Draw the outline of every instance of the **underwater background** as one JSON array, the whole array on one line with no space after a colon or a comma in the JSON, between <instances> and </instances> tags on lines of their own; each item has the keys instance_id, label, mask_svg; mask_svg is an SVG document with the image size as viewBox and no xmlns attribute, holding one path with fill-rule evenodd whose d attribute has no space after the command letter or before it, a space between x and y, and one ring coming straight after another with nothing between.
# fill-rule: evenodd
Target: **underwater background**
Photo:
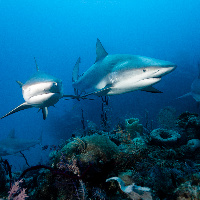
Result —
<instances>
[{"instance_id":1,"label":"underwater background","mask_svg":"<svg viewBox=\"0 0 200 200\"><path fill-rule=\"evenodd\" d=\"M63 81L64 94L73 94L72 81L72 71L78 57L81 56L80 74L87 70L95 61L96 57L95 46L98 37L109 54L129 54L146 56L173 62L177 65L176 70L164 77L155 87L164 93L155 94L139 91L108 97L107 115L109 126L108 131L116 130L119 123L123 123L126 118L138 118L143 127L148 121L152 130L159 127L159 114L162 109L170 107L175 118L186 111L199 114L199 110L195 100L191 97L176 99L191 91L191 85L194 79L198 77L198 69L197 65L200 60L200 0L175 0L171 1L161 0L132 0L41 0L0 0L0 67L1 71L0 80L0 112L2 116L6 113L24 102L20 88L16 81L26 82L36 71L34 56L40 69L40 70L59 78ZM38 139L42 132L42 146L58 145L63 141L69 139L72 135L81 136L83 129L83 118L86 124L93 121L99 129L102 129L102 97L95 97L95 100L66 100L62 99L53 107L49 108L48 118L44 121L41 112L37 113L37 108L25 110L12 115L0 121L1 130L0 135L0 140L6 138L10 131L14 128L17 138ZM49 161L49 151L44 151L39 145L24 152L31 166ZM25 169L26 162L22 156L11 156L2 157L8 159L13 171Z\"/></svg>"}]
</instances>

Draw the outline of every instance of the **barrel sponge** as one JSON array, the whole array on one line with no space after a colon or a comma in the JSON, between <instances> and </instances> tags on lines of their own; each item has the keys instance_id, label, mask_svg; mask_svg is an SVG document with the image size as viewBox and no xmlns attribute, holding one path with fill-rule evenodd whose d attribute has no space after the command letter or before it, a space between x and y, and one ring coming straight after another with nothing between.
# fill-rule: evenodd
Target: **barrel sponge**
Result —
<instances>
[{"instance_id":1,"label":"barrel sponge","mask_svg":"<svg viewBox=\"0 0 200 200\"><path fill-rule=\"evenodd\" d=\"M191 149L189 150L194 151L199 148L200 148L200 140L198 139L192 139L188 141L187 146Z\"/></svg>"},{"instance_id":2,"label":"barrel sponge","mask_svg":"<svg viewBox=\"0 0 200 200\"><path fill-rule=\"evenodd\" d=\"M161 145L166 144L164 145L168 145L170 146L176 144L178 139L181 138L181 135L177 132L173 130L164 129L160 128L156 129L154 129L150 134L151 142L155 144Z\"/></svg>"},{"instance_id":3,"label":"barrel sponge","mask_svg":"<svg viewBox=\"0 0 200 200\"><path fill-rule=\"evenodd\" d=\"M139 119L137 118L128 118L130 119L125 119L125 124L126 130L129 134L130 132L131 139L136 138L134 137L139 137L143 132L143 128L142 124L139 124Z\"/></svg>"}]
</instances>

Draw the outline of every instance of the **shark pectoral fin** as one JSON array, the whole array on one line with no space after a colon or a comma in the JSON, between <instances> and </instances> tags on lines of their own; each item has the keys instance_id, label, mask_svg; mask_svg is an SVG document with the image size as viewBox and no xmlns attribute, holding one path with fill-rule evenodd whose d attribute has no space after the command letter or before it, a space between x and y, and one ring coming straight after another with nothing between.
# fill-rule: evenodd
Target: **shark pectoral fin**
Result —
<instances>
[{"instance_id":1,"label":"shark pectoral fin","mask_svg":"<svg viewBox=\"0 0 200 200\"><path fill-rule=\"evenodd\" d=\"M49 108L46 107L42 108L43 118L45 120L47 117L48 113L48 109Z\"/></svg>"},{"instance_id":2,"label":"shark pectoral fin","mask_svg":"<svg viewBox=\"0 0 200 200\"><path fill-rule=\"evenodd\" d=\"M79 57L73 69L72 77L72 81L73 83L77 81L78 80L79 68L80 61L80 57Z\"/></svg>"},{"instance_id":3,"label":"shark pectoral fin","mask_svg":"<svg viewBox=\"0 0 200 200\"><path fill-rule=\"evenodd\" d=\"M94 62L96 62L106 57L108 54L101 43L99 39L97 37L96 48L96 61Z\"/></svg>"},{"instance_id":4,"label":"shark pectoral fin","mask_svg":"<svg viewBox=\"0 0 200 200\"><path fill-rule=\"evenodd\" d=\"M26 102L23 103L8 113L2 117L0 119L4 118L10 115L19 111L24 110L30 108L32 108L32 106Z\"/></svg>"},{"instance_id":5,"label":"shark pectoral fin","mask_svg":"<svg viewBox=\"0 0 200 200\"><path fill-rule=\"evenodd\" d=\"M144 88L140 90L153 93L162 93L162 92L155 88L151 86L147 87Z\"/></svg>"},{"instance_id":6,"label":"shark pectoral fin","mask_svg":"<svg viewBox=\"0 0 200 200\"><path fill-rule=\"evenodd\" d=\"M16 81L19 85L21 89L23 85L23 83L19 81Z\"/></svg>"},{"instance_id":7,"label":"shark pectoral fin","mask_svg":"<svg viewBox=\"0 0 200 200\"><path fill-rule=\"evenodd\" d=\"M99 90L89 93L86 94L80 97L86 97L90 95L103 96L107 96L108 93L111 89L112 85L108 84L110 85L108 85L105 87Z\"/></svg>"}]
</instances>

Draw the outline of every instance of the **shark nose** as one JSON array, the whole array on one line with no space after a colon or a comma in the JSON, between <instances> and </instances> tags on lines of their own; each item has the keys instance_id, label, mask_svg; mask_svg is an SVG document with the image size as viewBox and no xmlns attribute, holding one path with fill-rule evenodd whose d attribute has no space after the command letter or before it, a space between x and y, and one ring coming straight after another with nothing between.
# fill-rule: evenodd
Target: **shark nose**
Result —
<instances>
[{"instance_id":1,"label":"shark nose","mask_svg":"<svg viewBox=\"0 0 200 200\"><path fill-rule=\"evenodd\" d=\"M177 66L175 65L170 66L168 67L169 71L170 72L176 69Z\"/></svg>"}]
</instances>

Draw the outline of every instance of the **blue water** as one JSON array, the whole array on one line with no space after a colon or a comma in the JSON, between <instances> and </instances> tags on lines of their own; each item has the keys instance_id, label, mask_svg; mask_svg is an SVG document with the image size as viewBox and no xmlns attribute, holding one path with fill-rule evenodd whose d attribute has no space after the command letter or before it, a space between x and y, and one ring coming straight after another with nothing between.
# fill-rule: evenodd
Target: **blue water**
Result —
<instances>
[{"instance_id":1,"label":"blue water","mask_svg":"<svg viewBox=\"0 0 200 200\"><path fill-rule=\"evenodd\" d=\"M81 57L80 73L85 71L95 62L95 47L96 39L99 38L107 52L111 54L120 53L141 55L170 61L176 63L178 67L175 71L165 77L155 87L163 92L163 94L154 94L138 91L117 96L110 97L110 117L115 125L120 118L127 116L135 116L145 123L145 111L149 111L149 117L156 122L156 118L160 109L169 106L176 108L177 115L185 111L198 112L195 100L190 97L178 100L176 98L190 91L191 82L198 76L197 64L200 60L200 0L176 0L171 1L161 0L105 0L41 0L0 0L0 85L1 96L0 103L0 114L3 115L24 102L19 86L15 81L25 82L36 70L34 60L35 56L40 69L63 80L64 94L74 94L71 82L72 69L78 57ZM48 119L44 121L41 114L34 108L19 112L0 121L1 132L0 139L6 138L12 128L15 128L17 137L38 138L43 130L43 144L58 144L60 140L69 138L74 130L82 127L81 121L81 108L84 112L85 120L92 120L99 125L101 109L101 98L93 101L60 100L55 106L49 109ZM41 157L32 150L32 162L38 162Z\"/></svg>"}]
</instances>

